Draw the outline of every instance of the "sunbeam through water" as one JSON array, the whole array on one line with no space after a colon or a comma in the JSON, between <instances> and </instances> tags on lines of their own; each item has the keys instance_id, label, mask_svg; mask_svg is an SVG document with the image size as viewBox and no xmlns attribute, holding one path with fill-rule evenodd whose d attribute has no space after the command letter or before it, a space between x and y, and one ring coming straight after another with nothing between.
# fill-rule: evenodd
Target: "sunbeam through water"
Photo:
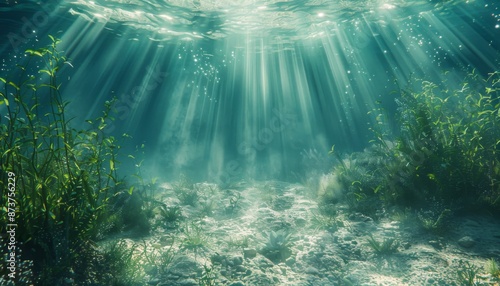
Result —
<instances>
[{"instance_id":1,"label":"sunbeam through water","mask_svg":"<svg viewBox=\"0 0 500 286\"><path fill-rule=\"evenodd\" d=\"M461 116L477 107L494 107L498 94L492 73L500 70L500 2L492 0L130 0L14 1L5 0L0 4L1 68L5 96L0 103L0 110L6 134L20 123L30 123L38 118L53 118L52 127L63 143L37 139L45 132L33 132L33 151L67 147L70 141L84 149L88 147L74 138L65 142L66 126L55 119L64 112L75 128L87 128L91 122L97 146L109 145L130 156L114 157L113 152L94 151L107 157L103 170L110 171L107 182L116 180L117 161L121 161L120 171L130 175L139 167L142 186L145 177L167 182L185 177L197 182L213 183L223 189L244 181L275 180L310 184L311 178L322 177L316 187L323 196L330 191L321 184L352 191L349 205L367 198L362 179L344 179L358 172L375 177L377 183L368 187L370 194L380 194L386 181L378 172L400 174L397 187L388 183L391 191L377 197L377 202L386 203L421 198L415 194L396 195L399 186L409 179L399 173L412 166L415 153L405 157L405 151L416 147L418 156L450 151L477 126L465 127L468 121L485 122L480 115L494 114L495 110L482 111L478 116L465 117L455 126L452 115ZM60 85L39 85L50 89L40 93L41 99L60 95L71 104L53 106L35 102L32 108L18 107L19 117L15 122L11 105L17 92L23 94L13 81L5 80L4 75L20 78L24 73L41 82L52 79L56 71ZM445 182L439 171L447 166L466 164L457 160L478 152L461 151L454 159L432 159L433 168L426 169L420 162L413 172L415 177L428 179L421 189L444 188ZM55 70L43 70L43 63L20 72L17 63L28 63L35 50L56 39L59 50L66 56ZM490 193L498 192L498 161L480 161L498 152L500 142L496 142L487 154L473 158L481 166L478 174L488 173L491 180L483 192L497 204ZM80 165L67 163L81 153L65 150L65 155L58 159L75 178L53 175L50 180L68 179L73 188L86 189L78 184L87 176ZM466 93L492 83L476 105L460 105L460 111L445 113L449 93L470 100ZM401 160L401 165L385 165L363 173L381 159L373 144L391 150L384 160ZM430 111L406 97L422 89L434 106ZM486 123L465 145L487 137L479 134L490 127ZM119 148L101 138L120 138L128 134ZM437 133L448 146L432 149ZM403 124L404 120L413 120L426 128L413 132L412 124ZM87 121L103 115L103 106L110 106L110 118ZM5 159L16 149L2 145ZM288 237L274 232L268 235L271 240ZM405 143L408 138L422 138L424 143ZM265 256L276 264L290 260ZM46 220L53 215L42 202ZM38 169L28 174L39 178L43 169ZM233 206L239 197L234 194L228 201ZM444 127L448 129L432 133L429 129ZM468 76L474 78L475 85L463 80ZM458 171L446 177L461 178ZM337 202L337 195L333 195L327 203ZM345 285L339 284L292 284L297 285ZM480 141L479 148L486 148L486 142ZM436 119L431 112L443 112ZM166 213L168 208L153 214ZM54 59L43 62L50 65Z\"/></svg>"},{"instance_id":2,"label":"sunbeam through water","mask_svg":"<svg viewBox=\"0 0 500 286\"><path fill-rule=\"evenodd\" d=\"M333 145L345 152L365 148L370 120L366 115L379 101L388 106L393 104L390 94L396 87L395 82L404 83L412 76L430 76L448 82L461 79L463 67L475 68L484 75L498 67L498 4L484 1L311 1L88 1L79 0L41 5L43 9L31 16L34 30L25 36L11 32L5 35L10 41L3 50L18 49L26 42L30 47L40 40L39 34L50 32L59 36L76 69L63 90L79 108L74 113L87 118L94 116L104 101L116 96L117 121L113 123L114 129L134 135L134 144L145 143L147 154L158 173L176 176L184 172L201 179L224 180L237 179L247 176L285 178L303 171L301 153L313 150L324 152ZM30 18L27 14L19 24L27 24ZM9 11L16 4L8 4L2 9ZM35 12L38 4L26 5Z\"/></svg>"}]
</instances>

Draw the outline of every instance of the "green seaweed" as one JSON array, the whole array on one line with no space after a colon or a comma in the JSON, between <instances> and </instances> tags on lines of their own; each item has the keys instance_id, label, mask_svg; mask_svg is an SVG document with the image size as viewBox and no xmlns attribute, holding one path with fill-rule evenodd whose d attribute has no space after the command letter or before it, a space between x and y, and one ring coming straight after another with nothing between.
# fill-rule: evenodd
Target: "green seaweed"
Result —
<instances>
[{"instance_id":1,"label":"green seaweed","mask_svg":"<svg viewBox=\"0 0 500 286\"><path fill-rule=\"evenodd\" d=\"M498 264L495 259L491 258L486 261L485 268L488 273L494 277L499 278L500 278L500 270Z\"/></svg>"},{"instance_id":2,"label":"green seaweed","mask_svg":"<svg viewBox=\"0 0 500 286\"><path fill-rule=\"evenodd\" d=\"M371 127L374 137L369 148L362 152L352 154L349 160L341 160L334 170L346 191L346 197L350 207L367 215L373 215L383 207L397 206L402 207L426 208L435 201L443 202L445 208L455 211L477 211L500 212L500 206L500 135L500 72L492 72L485 80L472 71L456 89L439 85L425 80L411 82L416 88L401 88L396 101L399 107L396 114L396 122L400 129L390 133L392 125L388 120L383 109L379 108L370 112L376 123Z\"/></svg>"},{"instance_id":3,"label":"green seaweed","mask_svg":"<svg viewBox=\"0 0 500 286\"><path fill-rule=\"evenodd\" d=\"M387 255L392 254L398 251L399 244L398 240L397 242L394 238L384 238L382 242L377 241L372 235L369 235L368 239L367 240L368 244L374 251L377 255Z\"/></svg>"},{"instance_id":4,"label":"green seaweed","mask_svg":"<svg viewBox=\"0 0 500 286\"><path fill-rule=\"evenodd\" d=\"M282 230L276 232L272 231L268 233L268 239L266 243L260 252L263 255L274 263L284 262L287 258L291 256L292 252L291 247L293 246L293 242L292 233Z\"/></svg>"},{"instance_id":5,"label":"green seaweed","mask_svg":"<svg viewBox=\"0 0 500 286\"><path fill-rule=\"evenodd\" d=\"M458 268L456 273L457 275L457 281L458 285L471 286L482 285L478 280L478 276L480 269L480 268L469 262L460 260Z\"/></svg>"},{"instance_id":6,"label":"green seaweed","mask_svg":"<svg viewBox=\"0 0 500 286\"><path fill-rule=\"evenodd\" d=\"M68 58L58 49L59 39L50 36L51 43L43 48L26 50L26 62L19 65L10 77L1 78L0 103L6 111L6 116L0 119L0 186L2 190L7 188L8 174L16 174L15 190L16 212L15 221L17 225L16 238L25 256L33 259L33 269L36 285L57 285L71 281L85 280L98 252L95 248L89 246L102 232L104 223L114 220L110 202L123 186L123 181L118 177L120 140L105 133L106 127L112 118L112 109L113 101L107 101L101 116L87 122L92 124L88 129L78 130L73 128L67 115L68 101L63 98L58 74L66 66L71 65ZM7 196L1 196L0 232L5 234L7 222Z\"/></svg>"}]
</instances>

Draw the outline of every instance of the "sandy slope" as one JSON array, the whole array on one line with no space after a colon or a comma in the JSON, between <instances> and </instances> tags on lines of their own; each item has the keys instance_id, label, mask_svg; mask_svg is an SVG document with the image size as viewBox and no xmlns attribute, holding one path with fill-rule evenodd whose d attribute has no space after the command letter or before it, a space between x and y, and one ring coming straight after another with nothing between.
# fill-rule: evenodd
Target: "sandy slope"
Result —
<instances>
[{"instance_id":1,"label":"sandy slope","mask_svg":"<svg viewBox=\"0 0 500 286\"><path fill-rule=\"evenodd\" d=\"M500 262L500 221L490 217L452 217L448 230L440 234L435 234L424 231L418 226L416 219L404 215L397 220L386 218L375 221L371 218L357 213L351 213L341 204L326 206L321 212L314 197L316 192L301 185L274 181L249 183L243 182L222 190L216 186L208 184L196 184L200 199L194 206L182 205L183 218L177 229L162 223L160 214L156 216L158 228L146 240L146 252L167 253L172 254L166 265L149 265L145 267L147 284L152 285L379 285L464 285L458 278L457 272L467 266L479 267L474 285L498 285L499 280L486 273L484 266L487 259L493 258ZM396 247L392 253L379 254L367 243L370 235L378 242L393 239ZM165 183L157 198L169 206L180 204L173 187ZM275 253L266 248L271 236L290 234L287 244ZM138 249L138 253L144 254L144 249Z\"/></svg>"}]
</instances>

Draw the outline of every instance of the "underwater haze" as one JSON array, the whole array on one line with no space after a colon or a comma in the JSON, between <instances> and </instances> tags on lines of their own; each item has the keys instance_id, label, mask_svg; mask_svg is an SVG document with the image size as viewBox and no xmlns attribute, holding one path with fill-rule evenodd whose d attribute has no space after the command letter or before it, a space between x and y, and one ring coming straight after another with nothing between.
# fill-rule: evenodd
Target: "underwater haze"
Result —
<instances>
[{"instance_id":1,"label":"underwater haze","mask_svg":"<svg viewBox=\"0 0 500 286\"><path fill-rule=\"evenodd\" d=\"M15 241L24 252L16 263L16 278L12 278L6 241L1 283L27 285L499 285L500 238L498 216L500 208L500 1L494 0L123 0L19 1L0 0L1 115L3 188L18 192L11 212L7 192L2 191L2 238L12 239L13 216L18 224ZM19 180L17 190L10 186L12 178Z\"/></svg>"},{"instance_id":2,"label":"underwater haze","mask_svg":"<svg viewBox=\"0 0 500 286\"><path fill-rule=\"evenodd\" d=\"M293 173L302 174L309 152L324 154L334 145L342 152L363 150L370 138L368 113L379 100L389 111L395 108L392 93L396 88L394 81L406 82L411 76L424 76L441 82L446 71L449 84L454 84L464 70L475 69L484 76L498 67L499 30L498 4L493 1L372 1L61 1L42 5L37 1L7 1L2 7L3 53L11 55L48 40L45 35L52 34L62 39L61 50L65 51L74 68L64 70L68 75L62 89L73 113L83 119L94 117L105 101L116 95L117 118L112 133L131 133L135 145L144 143L146 156L156 176L178 176L181 172L201 180L228 181L248 177L290 179ZM9 69L11 58L4 61L3 70Z\"/></svg>"}]
</instances>

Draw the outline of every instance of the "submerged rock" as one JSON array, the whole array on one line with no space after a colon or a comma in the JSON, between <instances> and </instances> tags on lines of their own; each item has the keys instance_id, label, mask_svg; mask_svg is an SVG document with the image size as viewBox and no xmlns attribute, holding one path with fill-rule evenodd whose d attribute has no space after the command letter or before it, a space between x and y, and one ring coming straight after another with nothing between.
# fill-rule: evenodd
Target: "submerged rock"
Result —
<instances>
[{"instance_id":1,"label":"submerged rock","mask_svg":"<svg viewBox=\"0 0 500 286\"><path fill-rule=\"evenodd\" d=\"M178 258L172 263L171 269L170 267L169 272L169 273L180 277L196 277L197 273L201 273L202 272L202 268L196 260L188 256L182 256Z\"/></svg>"},{"instance_id":2,"label":"submerged rock","mask_svg":"<svg viewBox=\"0 0 500 286\"><path fill-rule=\"evenodd\" d=\"M458 240L458 244L463 247L466 248L472 248L476 243L476 241L472 238L469 236L465 236Z\"/></svg>"},{"instance_id":3,"label":"submerged rock","mask_svg":"<svg viewBox=\"0 0 500 286\"><path fill-rule=\"evenodd\" d=\"M177 281L176 285L181 286L197 286L199 285L197 281L195 279L189 278L187 279L185 279Z\"/></svg>"},{"instance_id":4,"label":"submerged rock","mask_svg":"<svg viewBox=\"0 0 500 286\"><path fill-rule=\"evenodd\" d=\"M320 274L318 270L315 268L311 266L310 266L306 268L304 272L307 274L314 275L318 275Z\"/></svg>"},{"instance_id":5,"label":"submerged rock","mask_svg":"<svg viewBox=\"0 0 500 286\"><path fill-rule=\"evenodd\" d=\"M246 248L244 250L243 248L244 257L249 259L254 258L255 258L257 254L257 250L256 249Z\"/></svg>"}]
</instances>

